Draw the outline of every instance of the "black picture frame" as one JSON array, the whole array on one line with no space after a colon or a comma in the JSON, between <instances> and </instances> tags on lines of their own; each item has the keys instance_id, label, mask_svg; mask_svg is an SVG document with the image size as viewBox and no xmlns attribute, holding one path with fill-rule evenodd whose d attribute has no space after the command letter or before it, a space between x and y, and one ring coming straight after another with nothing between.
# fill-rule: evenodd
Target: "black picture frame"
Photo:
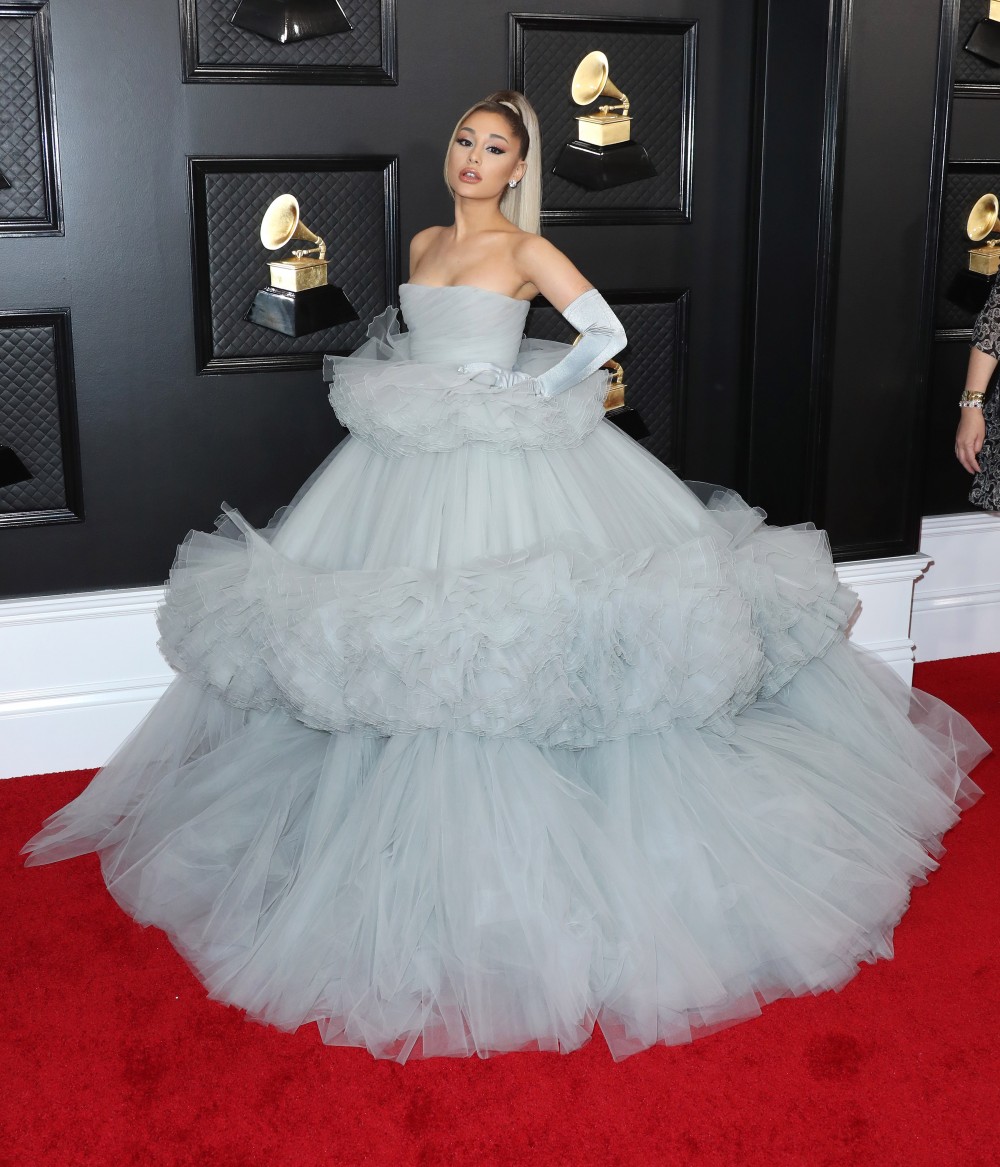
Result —
<instances>
[{"instance_id":1,"label":"black picture frame","mask_svg":"<svg viewBox=\"0 0 1000 1167\"><path fill-rule=\"evenodd\" d=\"M231 25L228 18L236 9L238 0L179 0L183 82L188 83L355 85L397 85L397 61L396 0L353 0L350 13L356 25L352 31L294 44L278 44ZM362 50L363 41L376 39L379 45Z\"/></svg>"},{"instance_id":2,"label":"black picture frame","mask_svg":"<svg viewBox=\"0 0 1000 1167\"><path fill-rule=\"evenodd\" d=\"M615 358L622 366L626 384L625 405L636 410L649 432L639 443L676 473L683 475L685 452L685 425L688 390L689 313L690 288L660 288L650 289L602 289L602 294L613 307L628 335L628 345ZM573 342L574 330L548 301L539 296L532 301L524 331L528 337Z\"/></svg>"},{"instance_id":3,"label":"black picture frame","mask_svg":"<svg viewBox=\"0 0 1000 1167\"><path fill-rule=\"evenodd\" d=\"M543 151L542 202L542 224L687 223L691 218L692 204L698 20L692 19L575 16L562 14L508 13L508 84L526 94L538 111ZM601 47L619 50L609 57L611 78L629 94L637 121L635 138L655 146L649 152L658 175L604 191L588 191L550 172L564 143L574 137L574 119L586 109L571 102L570 79L585 52ZM663 64L668 52L681 73L665 84ZM553 56L565 64L552 65ZM629 53L636 61L630 70Z\"/></svg>"},{"instance_id":4,"label":"black picture frame","mask_svg":"<svg viewBox=\"0 0 1000 1167\"><path fill-rule=\"evenodd\" d=\"M0 312L0 342L9 337L22 351L10 360L17 368L3 368L9 359L0 343L0 439L10 445L34 475L32 479L0 489L0 528L83 521L84 516L70 308ZM51 345L37 344L39 332L50 332ZM52 495L62 496L60 502L52 503Z\"/></svg>"},{"instance_id":5,"label":"black picture frame","mask_svg":"<svg viewBox=\"0 0 1000 1167\"><path fill-rule=\"evenodd\" d=\"M950 0L958 9L953 15L955 33L953 75L953 89L956 96L987 98L1000 98L1000 65L993 65L966 50L965 46L979 21L986 18L989 11L989 0Z\"/></svg>"},{"instance_id":6,"label":"black picture frame","mask_svg":"<svg viewBox=\"0 0 1000 1167\"><path fill-rule=\"evenodd\" d=\"M59 236L64 235L62 197L56 117L53 56L48 0L0 0L0 107L6 114L0 129L0 170L8 183L0 191L0 237ZM20 62L20 68L12 68L7 56ZM13 21L24 27L15 30Z\"/></svg>"},{"instance_id":7,"label":"black picture frame","mask_svg":"<svg viewBox=\"0 0 1000 1167\"><path fill-rule=\"evenodd\" d=\"M313 156L220 157L188 157L196 369L199 375L232 374L278 370L319 369L325 352L348 353L363 341L370 317L397 301L400 267L397 155L317 155ZM360 319L296 339L246 321L243 316L257 290L267 285L267 253L259 241L260 218L270 198L284 192L290 175L322 187L323 176L358 176L357 192L339 202L333 191L300 204L303 221L327 240L331 284L342 286ZM338 229L349 214L350 230ZM337 218L335 212L342 207L345 217ZM325 226L337 222L337 231Z\"/></svg>"}]
</instances>

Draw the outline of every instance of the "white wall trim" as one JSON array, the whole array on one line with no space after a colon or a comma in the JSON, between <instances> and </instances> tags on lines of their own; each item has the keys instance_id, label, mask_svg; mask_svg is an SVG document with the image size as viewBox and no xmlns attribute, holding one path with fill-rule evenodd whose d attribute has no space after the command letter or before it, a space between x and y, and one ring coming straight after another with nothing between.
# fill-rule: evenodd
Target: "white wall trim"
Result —
<instances>
[{"instance_id":1,"label":"white wall trim","mask_svg":"<svg viewBox=\"0 0 1000 1167\"><path fill-rule=\"evenodd\" d=\"M914 641L909 637L898 639L867 643L861 646L895 668L900 673L912 678L912 668L914 661Z\"/></svg>"},{"instance_id":2,"label":"white wall trim","mask_svg":"<svg viewBox=\"0 0 1000 1167\"><path fill-rule=\"evenodd\" d=\"M126 589L73 593L22 599L0 600L0 628L18 625L47 625L58 621L114 617L124 615L140 615L153 614L164 598L164 588L160 586Z\"/></svg>"},{"instance_id":3,"label":"white wall trim","mask_svg":"<svg viewBox=\"0 0 1000 1167\"><path fill-rule=\"evenodd\" d=\"M918 554L879 559L844 562L836 565L837 574L842 583L850 587L863 586L867 584L904 582L912 585L926 570L931 560L928 555Z\"/></svg>"},{"instance_id":4,"label":"white wall trim","mask_svg":"<svg viewBox=\"0 0 1000 1167\"><path fill-rule=\"evenodd\" d=\"M174 676L157 651L156 609L163 599L163 586L157 586L0 601L0 778L101 766L148 712Z\"/></svg>"},{"instance_id":5,"label":"white wall trim","mask_svg":"<svg viewBox=\"0 0 1000 1167\"><path fill-rule=\"evenodd\" d=\"M0 778L101 766L148 712L174 675L158 653L155 614L165 590L157 586L0 601ZM928 557L919 555L837 565L840 580L860 594L860 610L851 630L852 639L881 658L909 681L914 656L909 623L913 582L927 566Z\"/></svg>"},{"instance_id":6,"label":"white wall trim","mask_svg":"<svg viewBox=\"0 0 1000 1167\"><path fill-rule=\"evenodd\" d=\"M926 517L922 522L921 547L934 561L915 589L912 628L917 647L917 659L923 661L1000 652L1000 516L992 513L963 513Z\"/></svg>"},{"instance_id":7,"label":"white wall trim","mask_svg":"<svg viewBox=\"0 0 1000 1167\"><path fill-rule=\"evenodd\" d=\"M1000 515L989 512L964 512L956 514L932 516L924 516L921 526L921 543L922 547L929 539L970 534L979 536L986 532L1000 532Z\"/></svg>"},{"instance_id":8,"label":"white wall trim","mask_svg":"<svg viewBox=\"0 0 1000 1167\"><path fill-rule=\"evenodd\" d=\"M969 606L987 606L1000 604L1000 585L988 584L968 585L963 592L956 592L946 588L938 589L924 588L914 603L914 611L923 613L932 610Z\"/></svg>"},{"instance_id":9,"label":"white wall trim","mask_svg":"<svg viewBox=\"0 0 1000 1167\"><path fill-rule=\"evenodd\" d=\"M924 553L878 559L846 562L835 565L841 582L858 593L860 605L851 626L851 639L860 646L877 655L891 667L909 684L912 680L915 646L910 634L910 622L914 585L927 569L930 559Z\"/></svg>"},{"instance_id":10,"label":"white wall trim","mask_svg":"<svg viewBox=\"0 0 1000 1167\"><path fill-rule=\"evenodd\" d=\"M14 694L0 692L0 719L6 716L18 716L29 713L42 713L73 708L78 709L140 701L156 701L170 681L162 677L150 677L122 682L109 681L103 684L55 687L45 690L28 690Z\"/></svg>"}]
</instances>

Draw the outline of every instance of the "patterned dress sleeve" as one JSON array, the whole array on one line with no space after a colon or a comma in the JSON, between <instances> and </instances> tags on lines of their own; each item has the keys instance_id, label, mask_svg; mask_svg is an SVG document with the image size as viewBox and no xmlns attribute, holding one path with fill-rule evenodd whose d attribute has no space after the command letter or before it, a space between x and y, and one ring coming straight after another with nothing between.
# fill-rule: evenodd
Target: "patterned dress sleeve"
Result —
<instances>
[{"instance_id":1,"label":"patterned dress sleeve","mask_svg":"<svg viewBox=\"0 0 1000 1167\"><path fill-rule=\"evenodd\" d=\"M972 346L1000 360L1000 275L994 279L987 301L976 319L973 329Z\"/></svg>"}]
</instances>

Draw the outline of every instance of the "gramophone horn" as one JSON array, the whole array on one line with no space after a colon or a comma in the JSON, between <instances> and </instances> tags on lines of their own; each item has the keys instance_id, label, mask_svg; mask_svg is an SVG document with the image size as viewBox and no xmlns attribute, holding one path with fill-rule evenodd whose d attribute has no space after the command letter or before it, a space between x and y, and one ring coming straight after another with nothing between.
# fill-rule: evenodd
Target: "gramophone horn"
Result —
<instances>
[{"instance_id":1,"label":"gramophone horn","mask_svg":"<svg viewBox=\"0 0 1000 1167\"><path fill-rule=\"evenodd\" d=\"M288 44L351 30L353 26L336 0L241 0L229 21L238 28L281 44Z\"/></svg>"},{"instance_id":2,"label":"gramophone horn","mask_svg":"<svg viewBox=\"0 0 1000 1167\"><path fill-rule=\"evenodd\" d=\"M977 200L972 209L967 222L967 233L969 238L974 241L980 241L998 229L998 218L1000 218L1000 201L995 194L988 193Z\"/></svg>"},{"instance_id":3,"label":"gramophone horn","mask_svg":"<svg viewBox=\"0 0 1000 1167\"><path fill-rule=\"evenodd\" d=\"M571 85L571 96L578 105L586 105L605 95L619 98L624 105L628 108L628 98L610 81L608 57L601 51L597 50L589 53L583 58L575 71Z\"/></svg>"},{"instance_id":4,"label":"gramophone horn","mask_svg":"<svg viewBox=\"0 0 1000 1167\"><path fill-rule=\"evenodd\" d=\"M301 222L299 215L299 203L293 194L282 194L275 198L268 206L261 222L260 237L264 246L270 250L275 250L282 247L294 238L310 241L318 245L318 258L322 260L326 258L326 246L324 241Z\"/></svg>"},{"instance_id":5,"label":"gramophone horn","mask_svg":"<svg viewBox=\"0 0 1000 1167\"><path fill-rule=\"evenodd\" d=\"M27 468L16 452L4 442L0 441L0 488L20 483L32 479L33 475Z\"/></svg>"}]
</instances>

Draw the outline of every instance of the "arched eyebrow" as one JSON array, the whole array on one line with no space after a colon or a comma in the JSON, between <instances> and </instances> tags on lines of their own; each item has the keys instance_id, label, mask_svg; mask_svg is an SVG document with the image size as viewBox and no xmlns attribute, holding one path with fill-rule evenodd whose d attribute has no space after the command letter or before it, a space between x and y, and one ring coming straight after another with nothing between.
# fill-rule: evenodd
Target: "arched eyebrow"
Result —
<instances>
[{"instance_id":1,"label":"arched eyebrow","mask_svg":"<svg viewBox=\"0 0 1000 1167\"><path fill-rule=\"evenodd\" d=\"M496 133L492 133L486 136L489 138L497 138L505 143L509 144L508 139L502 135ZM475 135L476 131L472 128L467 126L460 127L459 132L463 132Z\"/></svg>"}]
</instances>

